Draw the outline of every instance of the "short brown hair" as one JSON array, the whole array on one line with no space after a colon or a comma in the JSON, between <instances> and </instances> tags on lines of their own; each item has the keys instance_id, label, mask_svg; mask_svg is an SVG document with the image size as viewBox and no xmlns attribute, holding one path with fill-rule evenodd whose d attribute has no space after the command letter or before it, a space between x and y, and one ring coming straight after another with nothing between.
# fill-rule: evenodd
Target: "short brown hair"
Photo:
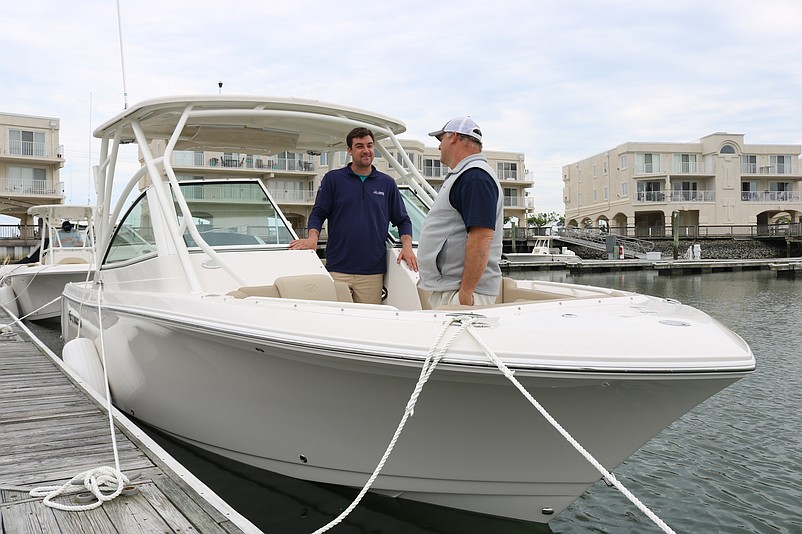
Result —
<instances>
[{"instance_id":1,"label":"short brown hair","mask_svg":"<svg viewBox=\"0 0 802 534\"><path fill-rule=\"evenodd\" d=\"M369 129L365 127L356 127L347 134L346 140L348 148L352 147L352 143L353 139L363 137L370 136L375 144L375 138L373 132Z\"/></svg>"}]
</instances>

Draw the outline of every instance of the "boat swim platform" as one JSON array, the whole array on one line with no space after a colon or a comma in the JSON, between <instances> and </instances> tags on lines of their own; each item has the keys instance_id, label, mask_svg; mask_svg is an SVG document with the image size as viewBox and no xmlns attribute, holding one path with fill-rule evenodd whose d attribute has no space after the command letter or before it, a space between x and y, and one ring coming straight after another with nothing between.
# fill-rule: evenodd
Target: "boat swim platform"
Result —
<instances>
[{"instance_id":1,"label":"boat swim platform","mask_svg":"<svg viewBox=\"0 0 802 534\"><path fill-rule=\"evenodd\" d=\"M580 263L568 264L561 262L529 262L501 263L500 267L503 273L526 271L551 270L568 270L573 274L613 272L641 270L655 270L661 275L676 275L699 274L719 272L735 272L757 270L775 271L778 276L794 277L796 273L802 273L802 258L770 258L766 259L714 259L688 260L684 259L674 260L667 259L659 260L625 259L601 260L584 260Z\"/></svg>"},{"instance_id":2,"label":"boat swim platform","mask_svg":"<svg viewBox=\"0 0 802 534\"><path fill-rule=\"evenodd\" d=\"M45 506L42 497L31 497L29 491L40 486L61 486L80 473L98 467L115 465L110 433L109 419L104 400L86 389L81 381L24 326L14 324L10 333L0 333L0 534L35 533L81 534L92 532L114 533L141 532L196 532L218 534L257 534L262 532L183 467L131 421L115 409L113 413L120 468L136 489L88 511L64 511ZM76 494L54 498L55 503L74 506ZM0 306L0 324L9 324L12 319Z\"/></svg>"}]
</instances>

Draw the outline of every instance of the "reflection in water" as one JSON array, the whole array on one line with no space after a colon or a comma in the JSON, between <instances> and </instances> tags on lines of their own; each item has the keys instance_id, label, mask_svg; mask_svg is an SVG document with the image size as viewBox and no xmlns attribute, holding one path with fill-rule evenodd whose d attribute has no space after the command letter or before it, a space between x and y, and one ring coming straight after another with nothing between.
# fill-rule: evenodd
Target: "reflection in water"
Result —
<instances>
[{"instance_id":1,"label":"reflection in water","mask_svg":"<svg viewBox=\"0 0 802 534\"><path fill-rule=\"evenodd\" d=\"M614 472L622 483L677 532L802 532L802 484L798 473L802 460L802 340L798 330L802 316L802 281L779 279L772 272L721 273L664 277L653 271L573 275L566 271L537 272L515 276L610 287L669 297L705 311L748 341L757 358L758 371L714 396L660 433ZM547 526L499 519L370 494L344 522L331 531L335 534L372 532L384 534L451 533L633 533L660 531L614 488L599 482ZM153 436L182 463L265 532L309 533L328 522L353 501L357 490L302 481L252 468L174 441L162 435ZM57 331L36 329L54 351L61 352Z\"/></svg>"}]
</instances>

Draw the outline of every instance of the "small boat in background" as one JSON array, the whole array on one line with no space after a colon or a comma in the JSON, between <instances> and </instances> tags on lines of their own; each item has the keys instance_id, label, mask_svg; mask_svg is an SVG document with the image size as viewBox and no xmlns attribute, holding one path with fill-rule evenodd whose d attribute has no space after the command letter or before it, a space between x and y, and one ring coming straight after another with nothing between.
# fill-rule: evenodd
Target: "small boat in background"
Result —
<instances>
[{"instance_id":1,"label":"small boat in background","mask_svg":"<svg viewBox=\"0 0 802 534\"><path fill-rule=\"evenodd\" d=\"M530 263L553 262L560 262L568 264L581 263L582 259L572 251L566 247L558 248L552 247L552 236L537 236L531 251L527 253L504 253L502 259L510 263Z\"/></svg>"},{"instance_id":2,"label":"small boat in background","mask_svg":"<svg viewBox=\"0 0 802 534\"><path fill-rule=\"evenodd\" d=\"M35 206L28 209L28 214L41 219L40 244L30 255L19 262L3 266L0 270L0 304L5 305L14 313L29 320L39 320L56 319L60 316L61 306L59 302L50 302L59 297L67 283L86 281L94 267L94 232L93 223L94 207L86 205L72 205L55 204Z\"/></svg>"}]
</instances>

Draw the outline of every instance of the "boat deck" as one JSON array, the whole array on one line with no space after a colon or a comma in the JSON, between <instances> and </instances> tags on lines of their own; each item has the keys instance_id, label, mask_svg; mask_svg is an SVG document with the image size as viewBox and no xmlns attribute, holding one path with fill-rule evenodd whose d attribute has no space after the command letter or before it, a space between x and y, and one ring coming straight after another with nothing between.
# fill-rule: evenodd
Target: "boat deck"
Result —
<instances>
[{"instance_id":1,"label":"boat deck","mask_svg":"<svg viewBox=\"0 0 802 534\"><path fill-rule=\"evenodd\" d=\"M24 533L151 532L254 533L261 532L173 459L145 434L117 411L114 416L120 466L137 490L130 495L122 495L92 510L78 512L57 510L44 505L41 498L30 497L29 490L42 486L60 486L82 472L97 467L115 465L107 413L104 406L72 378L57 358L38 346L25 328L15 325L11 334L0 334L0 492L0 534ZM75 504L74 495L55 498L57 503ZM9 316L0 307L0 324L10 324Z\"/></svg>"}]
</instances>

